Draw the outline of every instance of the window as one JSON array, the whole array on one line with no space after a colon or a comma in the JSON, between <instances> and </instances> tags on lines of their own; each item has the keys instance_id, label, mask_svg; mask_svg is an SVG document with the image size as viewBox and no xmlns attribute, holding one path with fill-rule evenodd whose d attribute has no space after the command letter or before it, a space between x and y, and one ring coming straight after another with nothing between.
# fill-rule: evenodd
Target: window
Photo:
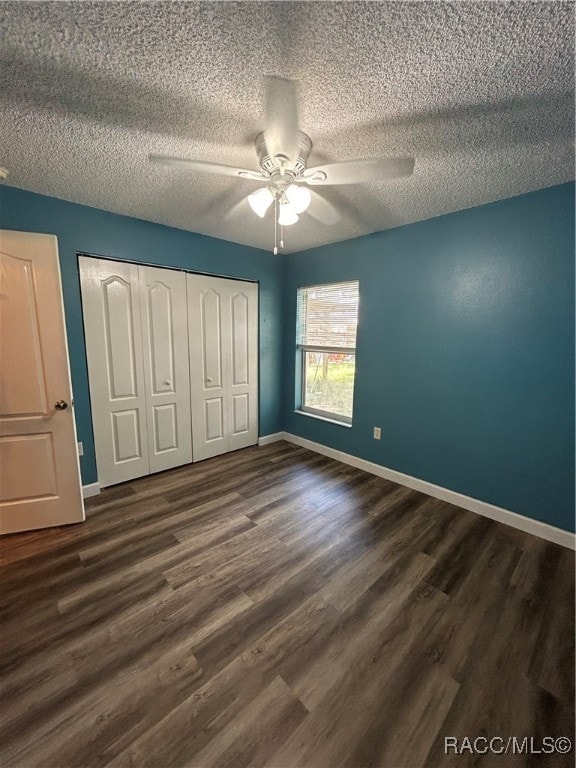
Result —
<instances>
[{"instance_id":1,"label":"window","mask_svg":"<svg viewBox=\"0 0 576 768\"><path fill-rule=\"evenodd\" d=\"M300 358L301 380L301 410L347 423L352 423L356 336L359 294L359 283L355 281L307 287L298 289L297 312L297 347Z\"/></svg>"}]
</instances>

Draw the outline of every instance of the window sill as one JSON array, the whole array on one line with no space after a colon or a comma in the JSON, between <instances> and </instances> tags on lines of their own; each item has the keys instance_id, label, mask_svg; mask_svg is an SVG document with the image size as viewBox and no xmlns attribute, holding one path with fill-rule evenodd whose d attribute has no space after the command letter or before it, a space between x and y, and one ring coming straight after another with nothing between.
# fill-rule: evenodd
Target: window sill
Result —
<instances>
[{"instance_id":1,"label":"window sill","mask_svg":"<svg viewBox=\"0 0 576 768\"><path fill-rule=\"evenodd\" d=\"M294 413L318 420L319 420L347 428L351 428L352 424L316 414L301 410L295 408Z\"/></svg>"}]
</instances>

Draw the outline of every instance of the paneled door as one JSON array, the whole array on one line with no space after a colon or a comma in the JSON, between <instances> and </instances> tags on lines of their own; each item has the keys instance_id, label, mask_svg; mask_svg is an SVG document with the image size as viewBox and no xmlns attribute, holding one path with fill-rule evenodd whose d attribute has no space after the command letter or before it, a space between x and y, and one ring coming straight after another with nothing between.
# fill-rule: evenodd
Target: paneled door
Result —
<instances>
[{"instance_id":1,"label":"paneled door","mask_svg":"<svg viewBox=\"0 0 576 768\"><path fill-rule=\"evenodd\" d=\"M258 341L258 286L254 283L207 276L187 274L187 278L192 414L193 453L194 462L229 451L255 444L258 437L258 383L257 379Z\"/></svg>"},{"instance_id":2,"label":"paneled door","mask_svg":"<svg viewBox=\"0 0 576 768\"><path fill-rule=\"evenodd\" d=\"M56 236L2 230L0 237L0 534L80 522L84 517L64 322Z\"/></svg>"},{"instance_id":3,"label":"paneled door","mask_svg":"<svg viewBox=\"0 0 576 768\"><path fill-rule=\"evenodd\" d=\"M98 477L100 485L105 486L126 481L149 473L148 436L142 344L141 315L137 265L82 256L79 259L85 332Z\"/></svg>"},{"instance_id":4,"label":"paneled door","mask_svg":"<svg viewBox=\"0 0 576 768\"><path fill-rule=\"evenodd\" d=\"M229 438L228 450L235 450L256 444L258 439L258 284L228 280L229 285L227 298L229 315L224 314L230 328L229 375L227 390L229 422L228 432Z\"/></svg>"},{"instance_id":5,"label":"paneled door","mask_svg":"<svg viewBox=\"0 0 576 768\"><path fill-rule=\"evenodd\" d=\"M185 274L177 271L139 265L139 288L141 308L147 428L149 440L149 454L150 472L155 472L192 462L192 439L190 417L190 394L188 333Z\"/></svg>"}]
</instances>

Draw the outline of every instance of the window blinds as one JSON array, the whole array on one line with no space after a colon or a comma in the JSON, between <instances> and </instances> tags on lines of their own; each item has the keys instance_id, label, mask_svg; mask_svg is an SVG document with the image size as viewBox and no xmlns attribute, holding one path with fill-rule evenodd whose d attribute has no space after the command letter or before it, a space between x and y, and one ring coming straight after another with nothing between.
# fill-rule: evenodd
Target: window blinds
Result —
<instances>
[{"instance_id":1,"label":"window blinds","mask_svg":"<svg viewBox=\"0 0 576 768\"><path fill-rule=\"evenodd\" d=\"M353 281L308 287L298 289L297 318L297 343L302 346L355 348L359 294L359 282Z\"/></svg>"}]
</instances>

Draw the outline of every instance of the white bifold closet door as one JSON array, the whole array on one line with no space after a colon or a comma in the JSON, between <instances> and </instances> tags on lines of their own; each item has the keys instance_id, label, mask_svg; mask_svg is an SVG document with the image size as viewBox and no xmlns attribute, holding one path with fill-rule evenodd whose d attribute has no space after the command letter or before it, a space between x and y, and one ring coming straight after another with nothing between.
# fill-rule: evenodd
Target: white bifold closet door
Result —
<instances>
[{"instance_id":1,"label":"white bifold closet door","mask_svg":"<svg viewBox=\"0 0 576 768\"><path fill-rule=\"evenodd\" d=\"M79 260L87 356L99 485L107 486L258 443L258 287L256 283L184 273L179 271L82 256Z\"/></svg>"},{"instance_id":2,"label":"white bifold closet door","mask_svg":"<svg viewBox=\"0 0 576 768\"><path fill-rule=\"evenodd\" d=\"M162 471L192 461L192 439L190 427L190 385L187 337L188 333L186 302L186 282L184 273L166 269L139 266L139 279L147 421L150 472Z\"/></svg>"},{"instance_id":3,"label":"white bifold closet door","mask_svg":"<svg viewBox=\"0 0 576 768\"><path fill-rule=\"evenodd\" d=\"M185 275L180 272L80 256L80 266L85 332L99 484L106 486L192 461L190 423L190 392Z\"/></svg>"},{"instance_id":4,"label":"white bifold closet door","mask_svg":"<svg viewBox=\"0 0 576 768\"><path fill-rule=\"evenodd\" d=\"M194 462L223 453L256 444L258 435L258 284L208 276L188 274L187 279L192 417L193 450Z\"/></svg>"}]
</instances>

